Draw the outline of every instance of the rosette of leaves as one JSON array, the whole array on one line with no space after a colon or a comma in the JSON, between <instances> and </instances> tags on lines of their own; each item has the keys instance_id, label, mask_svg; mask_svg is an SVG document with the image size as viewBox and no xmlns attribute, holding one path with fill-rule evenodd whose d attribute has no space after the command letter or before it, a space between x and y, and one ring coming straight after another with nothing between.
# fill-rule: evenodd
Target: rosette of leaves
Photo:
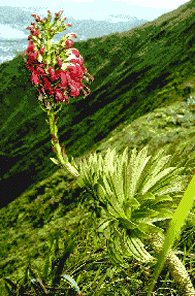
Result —
<instances>
[{"instance_id":1,"label":"rosette of leaves","mask_svg":"<svg viewBox=\"0 0 195 296\"><path fill-rule=\"evenodd\" d=\"M86 187L90 188L93 192L104 205L101 209L101 215L99 223L98 231L104 234L107 241L108 251L114 263L119 264L125 267L124 257L133 257L141 262L156 261L156 258L150 255L146 249L143 240L146 239L151 239L151 234L163 234L163 228L157 226L153 223L172 218L174 208L177 208L177 202L167 193L181 191L184 189L186 182L185 176L180 174L184 167L168 167L168 162L171 155L166 156L164 148L159 149L155 155L151 156L147 156L148 150L148 144L137 154L136 147L128 154L128 146L120 156L116 155L115 149L108 149L103 160L101 155L90 156L88 162L85 159L80 168L80 173L84 182Z\"/></svg>"}]
</instances>

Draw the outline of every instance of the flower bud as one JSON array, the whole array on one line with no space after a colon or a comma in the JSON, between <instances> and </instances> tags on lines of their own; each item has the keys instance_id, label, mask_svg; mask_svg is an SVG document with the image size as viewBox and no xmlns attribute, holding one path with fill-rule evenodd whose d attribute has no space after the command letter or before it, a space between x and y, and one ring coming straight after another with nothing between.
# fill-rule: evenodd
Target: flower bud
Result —
<instances>
[{"instance_id":1,"label":"flower bud","mask_svg":"<svg viewBox=\"0 0 195 296\"><path fill-rule=\"evenodd\" d=\"M61 67L62 70L66 70L69 65L69 63L63 63Z\"/></svg>"},{"instance_id":2,"label":"flower bud","mask_svg":"<svg viewBox=\"0 0 195 296\"><path fill-rule=\"evenodd\" d=\"M40 64L43 60L42 55L39 54L37 58L37 59Z\"/></svg>"},{"instance_id":3,"label":"flower bud","mask_svg":"<svg viewBox=\"0 0 195 296\"><path fill-rule=\"evenodd\" d=\"M33 15L40 24L42 28L41 30L35 23L31 23L34 27L28 27L31 31L31 35L28 36L29 42L29 46L27 51L24 55L28 54L27 66L32 72L31 80L36 86L40 94L44 99L49 98L47 105L48 109L52 108L49 102L55 99L57 103L68 102L68 95L77 97L81 88L86 97L87 93L83 88L84 86L81 82L82 78L89 79L82 74L90 75L85 71L87 71L82 65L84 60L77 49L71 47L74 43L69 37L77 37L75 33L70 33L61 38L61 40L53 44L52 44L51 40L54 35L66 29L66 27L73 25L67 24L62 25L62 23L66 18L59 20L62 12L56 13L56 23L58 19L57 28L54 28L55 22L50 26L51 13L48 9L48 19L41 20L37 15ZM42 38L46 36L46 41ZM44 31L46 33L40 33Z\"/></svg>"}]
</instances>

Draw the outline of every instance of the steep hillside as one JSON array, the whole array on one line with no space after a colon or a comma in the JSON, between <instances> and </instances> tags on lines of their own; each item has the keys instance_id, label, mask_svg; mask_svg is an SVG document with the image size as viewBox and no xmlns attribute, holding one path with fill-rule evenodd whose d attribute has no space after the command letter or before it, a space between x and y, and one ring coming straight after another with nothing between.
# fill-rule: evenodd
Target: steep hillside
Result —
<instances>
[{"instance_id":1,"label":"steep hillside","mask_svg":"<svg viewBox=\"0 0 195 296\"><path fill-rule=\"evenodd\" d=\"M94 38L86 41L74 42L73 46L79 50L84 58L84 64L87 68L89 73L94 77L94 82L89 87L92 93L83 100L82 95L77 98L71 98L70 103L64 106L59 114L58 127L60 143L64 143L68 155L78 158L91 151L95 151L115 128L122 130L127 125L157 108L164 107L168 108L171 104L185 101L194 90L194 47L195 9L192 0L172 12L163 15L154 21L150 22L126 32L107 35L100 38ZM51 146L49 129L45 122L46 116L39 107L37 101L38 93L32 86L30 78L31 74L25 66L22 55L20 55L11 61L0 65L0 98L1 102L0 119L0 160L1 164L0 184L3 189L1 197L1 208L38 182L52 175L57 169L49 158L54 156ZM185 123L194 129L193 118ZM152 135L145 137L145 143L152 139Z\"/></svg>"},{"instance_id":2,"label":"steep hillside","mask_svg":"<svg viewBox=\"0 0 195 296\"><path fill-rule=\"evenodd\" d=\"M9 286L11 282L21 287L27 274L27 288L19 290L20 295L47 295L40 292L40 288L49 289L53 275L60 277L65 274L73 278L81 290L81 295L132 295L137 296L144 295L156 266L152 263L145 264L132 257L124 257L122 266L111 260L108 241L105 236L98 232L99 220L101 216L100 206L105 207L91 189L86 187L80 188L74 183L73 188L68 187L73 180L67 173L57 167L49 158L55 155L51 147L49 128L45 121L45 113L38 107L38 93L31 85L31 74L25 66L21 53L11 61L0 65L0 98L1 102L0 119L0 175L1 197L0 220L0 295L7 296L5 283ZM170 186L167 194L177 206L186 188L195 172L195 101L194 48L195 10L192 0L176 10L142 26L130 31L74 43L84 57L85 65L95 81L90 86L91 94L84 99L80 96L76 99L71 98L69 104L64 105L59 115L58 132L60 143L64 143L68 156L74 156L78 166L83 158L88 158L92 152L104 155L108 148L115 148L119 155L128 145L130 153L135 146L138 152L148 143L148 156L155 153L163 146L170 161L163 167L184 167L181 179L186 182L184 190ZM173 251L184 264L192 283L194 279L195 261L194 249L195 235L195 203L181 230L180 238L174 242ZM158 278L153 295L185 295L179 292L175 281L166 266ZM59 287L53 288L52 295L62 295L59 288L64 288L64 295L75 295L76 293L67 281L61 279ZM155 226L167 229L169 220L156 221ZM153 256L157 256L150 245L146 243L146 250ZM33 272L26 272L30 260ZM115 248L116 257L122 251Z\"/></svg>"}]
</instances>

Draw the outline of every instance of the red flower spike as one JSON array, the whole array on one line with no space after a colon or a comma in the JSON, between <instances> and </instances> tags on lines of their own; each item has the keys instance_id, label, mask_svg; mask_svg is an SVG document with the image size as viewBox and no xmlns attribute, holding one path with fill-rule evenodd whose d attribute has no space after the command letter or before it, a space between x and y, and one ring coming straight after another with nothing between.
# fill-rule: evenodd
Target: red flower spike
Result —
<instances>
[{"instance_id":1,"label":"red flower spike","mask_svg":"<svg viewBox=\"0 0 195 296\"><path fill-rule=\"evenodd\" d=\"M59 68L61 68L62 65L61 58L59 57L56 58L58 63Z\"/></svg>"},{"instance_id":2,"label":"red flower spike","mask_svg":"<svg viewBox=\"0 0 195 296\"><path fill-rule=\"evenodd\" d=\"M40 50L41 55L44 53L45 47L41 47Z\"/></svg>"},{"instance_id":3,"label":"red flower spike","mask_svg":"<svg viewBox=\"0 0 195 296\"><path fill-rule=\"evenodd\" d=\"M78 58L79 58L80 54L78 50L74 49L72 49L72 53Z\"/></svg>"},{"instance_id":4,"label":"red flower spike","mask_svg":"<svg viewBox=\"0 0 195 296\"><path fill-rule=\"evenodd\" d=\"M75 33L71 33L71 36L77 38L77 35Z\"/></svg>"},{"instance_id":5,"label":"red flower spike","mask_svg":"<svg viewBox=\"0 0 195 296\"><path fill-rule=\"evenodd\" d=\"M46 73L44 69L47 64L45 63L39 63L37 59L39 52L37 51L34 52L34 44L32 40L29 41L29 46L23 57L24 57L28 54L27 66L32 73L31 81L36 85L39 92L42 98L53 96L57 102L68 102L68 98L65 94L69 89L69 95L77 97L80 93L80 88L84 93L86 97L87 93L83 88L86 87L81 83L82 79L89 79L82 74L88 75L93 80L95 79L89 74L85 72L87 71L83 65L84 60L80 55L79 51L75 49L72 49L72 53L75 57L75 59L70 59L70 63L67 70L61 70L62 63L60 55L56 57L57 65L59 68L59 70L55 71L56 67L49 67ZM28 38L28 40L37 35L40 40L39 33L39 27L34 24L36 23L30 23L36 27L28 27L31 31L32 37L31 34ZM65 50L71 48L74 42L69 38L66 42L66 47L64 47ZM52 83L59 79L61 80L59 84L54 87ZM45 47L40 47L40 54L44 54ZM33 15L37 20L43 22L37 15ZM70 36L76 37L76 34L72 33L71 32ZM60 17L61 13L60 12L55 15ZM70 23L66 26L72 26ZM87 88L89 91L90 92L89 88Z\"/></svg>"}]
</instances>

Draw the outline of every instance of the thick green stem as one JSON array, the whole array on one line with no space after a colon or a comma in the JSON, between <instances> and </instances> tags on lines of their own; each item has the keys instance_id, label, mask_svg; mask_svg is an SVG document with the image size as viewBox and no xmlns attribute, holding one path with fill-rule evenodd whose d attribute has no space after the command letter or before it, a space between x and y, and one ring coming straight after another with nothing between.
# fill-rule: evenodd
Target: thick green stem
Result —
<instances>
[{"instance_id":1,"label":"thick green stem","mask_svg":"<svg viewBox=\"0 0 195 296\"><path fill-rule=\"evenodd\" d=\"M51 135L53 136L52 143L54 147L58 159L61 165L72 175L76 178L78 178L80 175L76 169L76 168L71 165L68 161L68 157L62 155L62 151L60 146L57 134L58 130L57 126L56 125L54 112L53 112L52 108L49 110L48 110L47 114L49 118L49 123Z\"/></svg>"},{"instance_id":2,"label":"thick green stem","mask_svg":"<svg viewBox=\"0 0 195 296\"><path fill-rule=\"evenodd\" d=\"M165 263L169 269L170 273L178 286L178 288L181 294L180 295L194 296L195 294L195 290L191 281L188 273L185 267L178 257L175 254L173 250L170 250L167 255ZM153 234L152 236L151 245L155 251L157 255L161 252L162 247L164 240L163 236L159 234Z\"/></svg>"}]
</instances>

